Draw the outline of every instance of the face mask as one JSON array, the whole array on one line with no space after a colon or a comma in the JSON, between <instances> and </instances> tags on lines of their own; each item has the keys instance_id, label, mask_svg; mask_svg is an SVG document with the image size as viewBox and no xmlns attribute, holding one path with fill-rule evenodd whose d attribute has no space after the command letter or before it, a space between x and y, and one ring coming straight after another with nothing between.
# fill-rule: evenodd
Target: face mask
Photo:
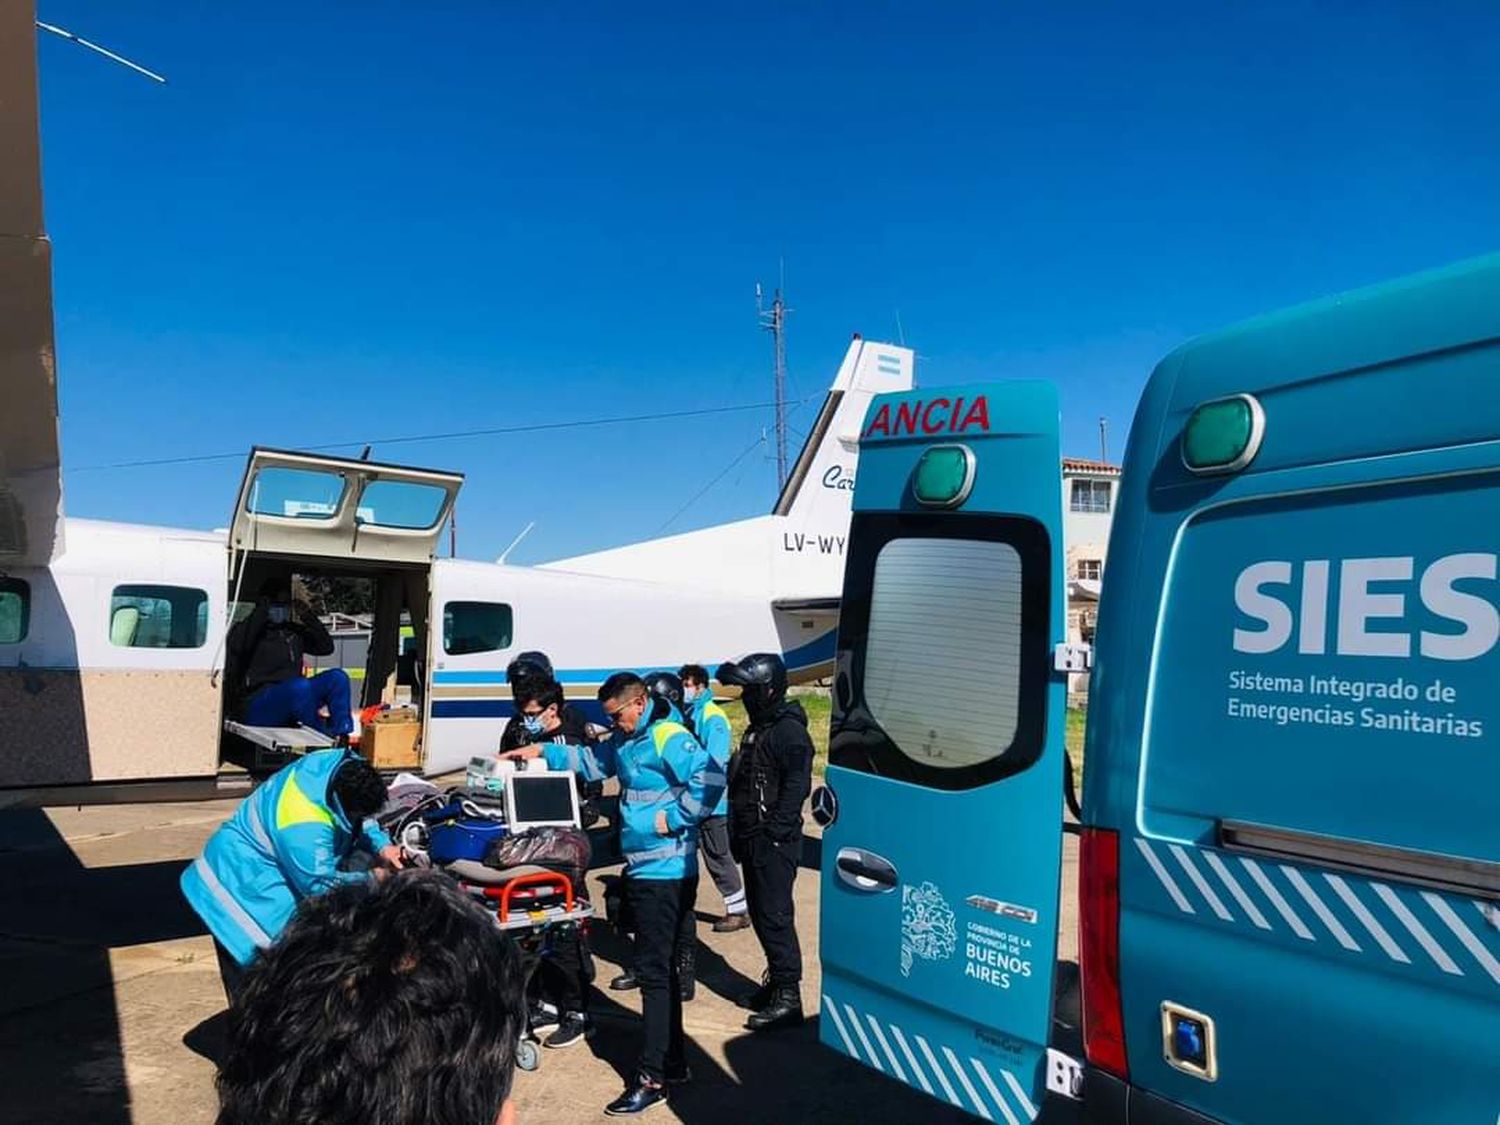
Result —
<instances>
[{"instance_id":1,"label":"face mask","mask_svg":"<svg viewBox=\"0 0 1500 1125\"><path fill-rule=\"evenodd\" d=\"M683 696L684 702L690 704L694 702L700 696L702 689L695 687L684 687Z\"/></svg>"},{"instance_id":2,"label":"face mask","mask_svg":"<svg viewBox=\"0 0 1500 1125\"><path fill-rule=\"evenodd\" d=\"M544 729L544 722L542 714L539 713L534 715L527 714L522 716L523 725L525 730L530 734L535 735L543 733Z\"/></svg>"},{"instance_id":3,"label":"face mask","mask_svg":"<svg viewBox=\"0 0 1500 1125\"><path fill-rule=\"evenodd\" d=\"M281 625L286 623L290 617L290 607L284 604L278 603L268 606L268 619L272 625Z\"/></svg>"}]
</instances>

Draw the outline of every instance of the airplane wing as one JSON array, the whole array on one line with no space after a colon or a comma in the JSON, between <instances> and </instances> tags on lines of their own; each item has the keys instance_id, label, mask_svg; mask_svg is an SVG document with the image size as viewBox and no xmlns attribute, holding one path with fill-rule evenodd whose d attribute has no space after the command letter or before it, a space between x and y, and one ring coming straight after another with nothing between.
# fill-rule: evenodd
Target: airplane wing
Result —
<instances>
[{"instance_id":1,"label":"airplane wing","mask_svg":"<svg viewBox=\"0 0 1500 1125\"><path fill-rule=\"evenodd\" d=\"M0 565L44 566L62 550L62 496L53 328L50 243L43 229L35 32L28 4L0 6L0 151L8 155L0 163L0 386L5 406L0 412Z\"/></svg>"},{"instance_id":2,"label":"airplane wing","mask_svg":"<svg viewBox=\"0 0 1500 1125\"><path fill-rule=\"evenodd\" d=\"M798 613L814 615L829 614L838 614L841 600L837 597L824 597L822 598L789 598L773 599L772 604L773 609L788 613Z\"/></svg>"}]
</instances>

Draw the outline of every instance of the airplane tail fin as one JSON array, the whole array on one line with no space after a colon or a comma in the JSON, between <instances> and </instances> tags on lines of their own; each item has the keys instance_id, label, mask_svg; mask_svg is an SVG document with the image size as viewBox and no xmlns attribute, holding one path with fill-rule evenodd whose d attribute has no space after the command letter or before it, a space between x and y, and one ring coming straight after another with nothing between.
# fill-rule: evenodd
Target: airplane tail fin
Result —
<instances>
[{"instance_id":1,"label":"airplane tail fin","mask_svg":"<svg viewBox=\"0 0 1500 1125\"><path fill-rule=\"evenodd\" d=\"M841 587L858 456L860 429L874 395L909 389L913 384L914 352L908 348L854 339L774 509L777 537L773 547L773 598L784 606L837 596Z\"/></svg>"},{"instance_id":2,"label":"airplane tail fin","mask_svg":"<svg viewBox=\"0 0 1500 1125\"><path fill-rule=\"evenodd\" d=\"M873 397L878 394L909 389L913 384L914 351L896 345L868 342L856 337L850 346L774 508L772 514L797 519L820 513L849 513L860 427Z\"/></svg>"}]
</instances>

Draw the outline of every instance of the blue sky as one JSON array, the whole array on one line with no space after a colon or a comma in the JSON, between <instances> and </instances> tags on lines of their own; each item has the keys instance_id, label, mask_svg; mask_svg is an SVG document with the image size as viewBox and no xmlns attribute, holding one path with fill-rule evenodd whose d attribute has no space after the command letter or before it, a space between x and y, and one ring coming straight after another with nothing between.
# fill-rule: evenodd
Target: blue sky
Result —
<instances>
[{"instance_id":1,"label":"blue sky","mask_svg":"<svg viewBox=\"0 0 1500 1125\"><path fill-rule=\"evenodd\" d=\"M48 230L54 239L58 351L69 514L208 528L226 523L242 462L87 472L113 462L601 417L766 401L770 344L754 323L754 282L774 283L783 258L793 308L787 349L797 395L825 388L853 331L915 345L920 384L1041 376L1061 385L1067 453L1095 456L1099 415L1108 416L1115 456L1151 365L1182 339L1262 311L1493 249L1500 226L1500 88L1492 81L1500 21L1495 4L1066 5L1037 3L717 6L326 3L310 5L40 0L38 16L121 51L171 78L164 88L50 36L40 43ZM535 561L647 537L770 424L769 410L657 424L374 447L374 457L466 471L458 553L491 558L531 519L538 526L512 560ZM757 450L671 526L676 531L769 510L775 465Z\"/></svg>"}]
</instances>

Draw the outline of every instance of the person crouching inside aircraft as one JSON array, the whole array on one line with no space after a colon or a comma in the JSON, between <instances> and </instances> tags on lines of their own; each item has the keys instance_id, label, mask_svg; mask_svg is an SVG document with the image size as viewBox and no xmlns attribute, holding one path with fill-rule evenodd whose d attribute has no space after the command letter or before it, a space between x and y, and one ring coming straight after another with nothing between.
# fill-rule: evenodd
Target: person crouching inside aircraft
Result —
<instances>
[{"instance_id":1,"label":"person crouching inside aircraft","mask_svg":"<svg viewBox=\"0 0 1500 1125\"><path fill-rule=\"evenodd\" d=\"M492 918L441 872L407 872L374 888L342 887L304 904L279 941L249 968L240 1003L231 1015L226 1054L218 1076L219 1125L304 1125L308 1122L366 1122L391 1125L516 1125L512 1089L524 977L518 951L497 931Z\"/></svg>"},{"instance_id":2,"label":"person crouching inside aircraft","mask_svg":"<svg viewBox=\"0 0 1500 1125\"><path fill-rule=\"evenodd\" d=\"M186 898L213 935L225 989L233 1007L246 965L276 940L301 901L344 884L377 881L402 863L401 854L372 818L386 800L386 783L369 763L343 748L312 752L281 769L241 802L234 814L209 838L202 852L183 873L179 882ZM365 873L339 869L362 841L384 864Z\"/></svg>"},{"instance_id":3,"label":"person crouching inside aircraft","mask_svg":"<svg viewBox=\"0 0 1500 1125\"><path fill-rule=\"evenodd\" d=\"M617 774L621 785L621 843L625 858L625 889L635 927L635 973L642 991L645 1040L636 1076L620 1097L604 1108L608 1115L634 1115L666 1101L669 1085L687 1081L678 974L683 914L692 912L697 889L697 838L699 822L716 803L725 780L713 767L708 754L684 726L670 719L670 704L650 696L641 677L622 671L611 676L597 695L616 733L609 741L589 746L531 746L507 752L513 759L545 755L550 768L575 770L591 780Z\"/></svg>"},{"instance_id":4,"label":"person crouching inside aircraft","mask_svg":"<svg viewBox=\"0 0 1500 1125\"><path fill-rule=\"evenodd\" d=\"M704 862L724 902L725 914L712 926L715 933L735 932L750 926L742 880L730 848L728 824L729 799L727 787L718 803L700 828L700 845ZM731 726L727 715L714 699L707 670L700 665L688 664L679 669L688 727L703 745L720 771L727 773L733 745Z\"/></svg>"},{"instance_id":5,"label":"person crouching inside aircraft","mask_svg":"<svg viewBox=\"0 0 1500 1125\"><path fill-rule=\"evenodd\" d=\"M243 709L244 722L256 726L290 726L298 723L335 737L346 737L353 731L349 674L337 667L310 677L303 676L303 655L327 656L335 651L334 641L305 600L293 600L290 583L285 578L273 578L264 583L252 613L230 629L226 644L228 659L235 672L237 686L246 699ZM326 708L326 720L319 712Z\"/></svg>"},{"instance_id":6,"label":"person crouching inside aircraft","mask_svg":"<svg viewBox=\"0 0 1500 1125\"><path fill-rule=\"evenodd\" d=\"M810 791L813 750L805 713L798 703L786 699L787 673L780 655L759 653L719 666L715 676L722 685L740 687L750 724L730 764L728 777L731 841L735 856L743 865L750 918L768 962L764 985L740 1003L753 1011L746 1025L753 1032L800 1025L804 1019L799 990L803 964L795 924L793 886L802 853L802 806Z\"/></svg>"}]
</instances>

